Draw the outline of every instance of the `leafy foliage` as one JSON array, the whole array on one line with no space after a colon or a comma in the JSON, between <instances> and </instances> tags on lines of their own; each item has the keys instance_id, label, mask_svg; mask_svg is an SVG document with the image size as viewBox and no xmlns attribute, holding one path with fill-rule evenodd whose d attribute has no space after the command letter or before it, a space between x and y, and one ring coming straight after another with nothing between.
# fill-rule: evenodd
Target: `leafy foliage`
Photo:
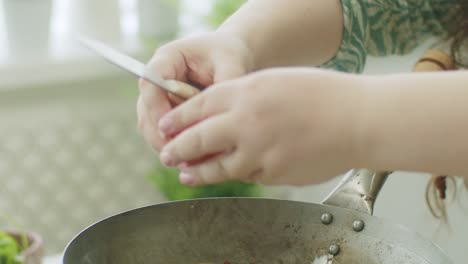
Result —
<instances>
[{"instance_id":1,"label":"leafy foliage","mask_svg":"<svg viewBox=\"0 0 468 264\"><path fill-rule=\"evenodd\" d=\"M24 250L29 247L28 240L25 233L21 231L20 236L21 244L14 238L10 235L0 230L0 264L21 264L22 262L19 254ZM10 217L6 215L0 213L0 218L11 224L15 226L20 230L24 229L14 220Z\"/></svg>"},{"instance_id":2,"label":"leafy foliage","mask_svg":"<svg viewBox=\"0 0 468 264\"><path fill-rule=\"evenodd\" d=\"M256 185L233 181L220 184L197 187L189 187L184 185L179 182L178 177L179 171L176 169L171 169L158 165L155 170L149 173L148 177L153 184L160 190L167 199L173 201L178 200L218 197L260 197L262 194L262 190L260 186Z\"/></svg>"},{"instance_id":3,"label":"leafy foliage","mask_svg":"<svg viewBox=\"0 0 468 264\"><path fill-rule=\"evenodd\" d=\"M18 257L18 256L20 252L20 248L17 242L14 238L9 235L5 233L0 231L0 264L20 264L21 262Z\"/></svg>"}]
</instances>

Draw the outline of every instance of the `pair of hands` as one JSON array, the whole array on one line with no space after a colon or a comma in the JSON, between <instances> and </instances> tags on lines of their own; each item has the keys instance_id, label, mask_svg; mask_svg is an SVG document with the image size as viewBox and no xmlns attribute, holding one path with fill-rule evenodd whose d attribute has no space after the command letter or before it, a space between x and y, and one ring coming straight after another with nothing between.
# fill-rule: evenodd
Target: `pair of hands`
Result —
<instances>
[{"instance_id":1,"label":"pair of hands","mask_svg":"<svg viewBox=\"0 0 468 264\"><path fill-rule=\"evenodd\" d=\"M167 79L174 79L207 88L198 95L176 107L173 99L165 92L144 81L139 82L140 96L138 102L138 125L147 142L160 152L160 160L167 166L181 168L180 182L193 186L217 183L228 180L239 180L273 185L277 184L300 185L323 182L353 167L358 161L354 153L356 140L352 129L355 112L353 105L359 95L358 77L314 69L297 68L264 70L253 73L254 67L249 51L242 41L220 33L209 33L204 35L171 43L159 49L154 56L149 65Z\"/></svg>"}]
</instances>

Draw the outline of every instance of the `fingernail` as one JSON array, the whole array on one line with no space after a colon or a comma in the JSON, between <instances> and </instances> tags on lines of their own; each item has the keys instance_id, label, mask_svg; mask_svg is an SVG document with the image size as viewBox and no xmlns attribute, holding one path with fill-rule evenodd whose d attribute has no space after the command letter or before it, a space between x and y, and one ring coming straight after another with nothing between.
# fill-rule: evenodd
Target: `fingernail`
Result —
<instances>
[{"instance_id":1,"label":"fingernail","mask_svg":"<svg viewBox=\"0 0 468 264\"><path fill-rule=\"evenodd\" d=\"M193 176L188 173L184 172L182 172L179 177L179 179L182 184L189 185L193 185L194 181L194 180Z\"/></svg>"},{"instance_id":2,"label":"fingernail","mask_svg":"<svg viewBox=\"0 0 468 264\"><path fill-rule=\"evenodd\" d=\"M182 172L188 168L188 164L187 162L183 162L179 164L178 167Z\"/></svg>"},{"instance_id":3,"label":"fingernail","mask_svg":"<svg viewBox=\"0 0 468 264\"><path fill-rule=\"evenodd\" d=\"M162 133L164 132L159 131L159 134L160 138L164 140L167 139L166 134Z\"/></svg>"},{"instance_id":4,"label":"fingernail","mask_svg":"<svg viewBox=\"0 0 468 264\"><path fill-rule=\"evenodd\" d=\"M167 166L172 166L174 162L173 161L172 157L171 156L167 151L163 151L160 155L160 159L163 164Z\"/></svg>"},{"instance_id":5,"label":"fingernail","mask_svg":"<svg viewBox=\"0 0 468 264\"><path fill-rule=\"evenodd\" d=\"M161 119L160 119L159 123L159 127L160 131L164 134L168 134L170 131L172 124L172 119L165 117Z\"/></svg>"}]
</instances>

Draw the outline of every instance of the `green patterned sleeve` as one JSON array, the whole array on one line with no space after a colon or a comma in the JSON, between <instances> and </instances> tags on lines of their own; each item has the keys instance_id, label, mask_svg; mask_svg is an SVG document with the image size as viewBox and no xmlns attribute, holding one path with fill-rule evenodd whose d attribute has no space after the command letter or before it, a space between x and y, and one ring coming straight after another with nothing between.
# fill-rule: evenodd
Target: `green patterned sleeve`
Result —
<instances>
[{"instance_id":1,"label":"green patterned sleeve","mask_svg":"<svg viewBox=\"0 0 468 264\"><path fill-rule=\"evenodd\" d=\"M363 72L367 55L375 56L402 55L410 52L430 36L440 36L444 35L454 19L457 12L457 0L341 0L344 14L344 32L341 46L334 58L321 66L347 72Z\"/></svg>"}]
</instances>

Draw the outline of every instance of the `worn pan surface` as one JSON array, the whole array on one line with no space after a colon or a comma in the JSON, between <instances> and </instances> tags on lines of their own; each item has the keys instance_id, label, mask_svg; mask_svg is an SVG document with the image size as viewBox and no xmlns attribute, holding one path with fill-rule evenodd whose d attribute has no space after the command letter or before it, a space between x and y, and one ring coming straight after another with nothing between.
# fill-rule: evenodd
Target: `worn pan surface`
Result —
<instances>
[{"instance_id":1,"label":"worn pan surface","mask_svg":"<svg viewBox=\"0 0 468 264\"><path fill-rule=\"evenodd\" d=\"M387 223L371 215L374 201L387 176L386 173L375 173L365 170L352 170L322 204L315 204L280 200L241 198L220 198L184 201L159 204L122 213L96 223L79 234L67 247L64 258L64 264L132 264L172 263L176 264L223 263L312 263L317 256L328 255L329 263L364 264L401 264L445 264L451 262L443 252L433 243L402 227Z\"/></svg>"}]
</instances>

